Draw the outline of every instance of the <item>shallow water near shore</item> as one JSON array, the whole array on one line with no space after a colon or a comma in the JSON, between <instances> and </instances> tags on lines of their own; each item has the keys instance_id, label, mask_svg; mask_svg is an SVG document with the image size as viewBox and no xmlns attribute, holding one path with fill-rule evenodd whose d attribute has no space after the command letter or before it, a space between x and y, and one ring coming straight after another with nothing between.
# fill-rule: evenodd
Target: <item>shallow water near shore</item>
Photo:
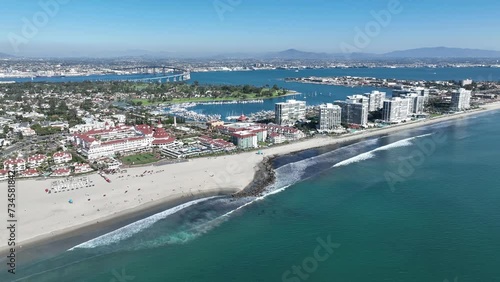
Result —
<instances>
[{"instance_id":1,"label":"shallow water near shore","mask_svg":"<svg viewBox=\"0 0 500 282\"><path fill-rule=\"evenodd\" d=\"M75 243L76 248L61 253L54 257L19 266L15 280L1 272L0 281L141 281L305 281L293 272L293 266L302 266L308 257L312 257L319 239L340 244L327 259L302 269L308 281L445 281L458 277L458 281L500 281L500 241L500 178L498 174L500 167L500 112L496 111L373 138L350 144L313 149L275 159L276 183L267 188L266 197L237 199L217 198L194 201L175 211L153 216L117 232L98 237L91 241Z\"/></svg>"}]
</instances>

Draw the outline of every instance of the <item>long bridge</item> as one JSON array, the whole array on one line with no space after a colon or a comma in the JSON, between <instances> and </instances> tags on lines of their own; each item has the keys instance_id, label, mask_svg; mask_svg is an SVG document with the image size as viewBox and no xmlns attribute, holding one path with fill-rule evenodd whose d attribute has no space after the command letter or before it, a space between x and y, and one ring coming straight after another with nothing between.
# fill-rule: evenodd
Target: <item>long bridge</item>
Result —
<instances>
[{"instance_id":1,"label":"long bridge","mask_svg":"<svg viewBox=\"0 0 500 282\"><path fill-rule=\"evenodd\" d=\"M151 75L147 77L125 79L131 81L148 81L173 82L190 80L190 71L188 70L170 66L137 66L131 67L117 69L113 69L113 71L119 74L126 75Z\"/></svg>"}]
</instances>

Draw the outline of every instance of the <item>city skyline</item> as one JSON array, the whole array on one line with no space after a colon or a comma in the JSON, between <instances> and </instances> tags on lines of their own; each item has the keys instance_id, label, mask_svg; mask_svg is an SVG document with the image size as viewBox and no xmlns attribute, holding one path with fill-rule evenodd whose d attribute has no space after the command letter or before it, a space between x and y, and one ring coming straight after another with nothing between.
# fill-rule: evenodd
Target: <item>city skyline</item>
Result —
<instances>
[{"instance_id":1,"label":"city skyline","mask_svg":"<svg viewBox=\"0 0 500 282\"><path fill-rule=\"evenodd\" d=\"M379 1L336 1L332 3L320 0L313 4L302 0L265 2L261 0L252 1L218 0L212 1L194 0L181 3L165 3L158 1L143 3L134 0L101 2L95 1L43 0L39 1L31 0L20 3L5 3L3 8L8 12L0 21L3 28L0 37L0 52L20 56L109 56L118 52L136 54L147 52L184 56L199 56L232 53L248 53L253 54L294 49L311 52L338 53L354 52L371 53L380 53L424 47L442 46L489 50L499 50L500 39L491 36L500 20L496 18L497 2L482 0L480 4L463 1L454 1L452 6L446 3L436 3L428 0L416 2L399 0Z\"/></svg>"}]
</instances>

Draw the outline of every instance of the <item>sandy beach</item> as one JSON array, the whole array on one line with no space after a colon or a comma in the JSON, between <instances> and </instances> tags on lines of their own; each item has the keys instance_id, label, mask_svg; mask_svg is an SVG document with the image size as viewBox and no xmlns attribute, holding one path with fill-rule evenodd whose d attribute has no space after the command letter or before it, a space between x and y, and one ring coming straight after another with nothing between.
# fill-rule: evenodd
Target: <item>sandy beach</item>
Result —
<instances>
[{"instance_id":1,"label":"sandy beach","mask_svg":"<svg viewBox=\"0 0 500 282\"><path fill-rule=\"evenodd\" d=\"M420 121L406 123L381 129L374 129L339 137L327 137L321 136L290 144L263 149L263 156L252 152L223 156L194 159L187 162L157 166L148 166L137 168L129 168L126 173L107 175L111 182L107 182L104 178L97 174L87 176L90 181L90 186L69 191L49 194L45 192L55 179L37 180L17 180L17 202L16 211L18 220L17 247L36 242L98 224L104 221L111 221L115 218L134 214L140 211L174 201L178 202L187 201L193 198L224 194L229 195L242 190L251 183L260 162L267 156L282 155L317 147L355 141L361 139L464 117L488 111L500 109L500 102L484 106L479 110ZM0 232L0 252L5 252L7 243L8 232ZM1 210L7 211L6 193L2 193L0 206ZM1 186L7 187L7 183L2 181ZM7 215L4 211L2 219Z\"/></svg>"}]
</instances>

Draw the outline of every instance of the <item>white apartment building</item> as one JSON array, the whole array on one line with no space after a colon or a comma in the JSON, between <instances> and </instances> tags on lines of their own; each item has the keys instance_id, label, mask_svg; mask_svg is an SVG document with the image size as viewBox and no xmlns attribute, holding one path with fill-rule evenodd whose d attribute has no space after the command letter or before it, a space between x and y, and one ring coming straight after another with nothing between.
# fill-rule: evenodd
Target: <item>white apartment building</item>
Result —
<instances>
[{"instance_id":1,"label":"white apartment building","mask_svg":"<svg viewBox=\"0 0 500 282\"><path fill-rule=\"evenodd\" d=\"M366 100L359 100L349 99L345 101L336 101L333 103L341 108L341 119L342 123L346 124L350 124L362 126L367 126L368 120L368 100L365 96Z\"/></svg>"},{"instance_id":2,"label":"white apartment building","mask_svg":"<svg viewBox=\"0 0 500 282\"><path fill-rule=\"evenodd\" d=\"M306 101L288 100L286 102L280 103L275 104L275 120L276 124L281 125L292 125L296 122L300 120L304 120L306 113Z\"/></svg>"},{"instance_id":3,"label":"white apartment building","mask_svg":"<svg viewBox=\"0 0 500 282\"><path fill-rule=\"evenodd\" d=\"M386 98L386 92L382 92L378 91L375 90L370 93L365 93L365 95L368 99L368 111L371 112L377 111L383 108L383 103Z\"/></svg>"},{"instance_id":4,"label":"white apartment building","mask_svg":"<svg viewBox=\"0 0 500 282\"><path fill-rule=\"evenodd\" d=\"M22 158L18 158L16 159L9 159L3 162L4 168L6 170L14 171L16 172L20 172L26 170L26 160Z\"/></svg>"},{"instance_id":5,"label":"white apartment building","mask_svg":"<svg viewBox=\"0 0 500 282\"><path fill-rule=\"evenodd\" d=\"M413 93L405 97L409 100L409 114L422 114L424 111L424 106L425 98L424 96L420 96L417 94Z\"/></svg>"},{"instance_id":6,"label":"white apartment building","mask_svg":"<svg viewBox=\"0 0 500 282\"><path fill-rule=\"evenodd\" d=\"M42 154L37 154L39 155L35 155L28 157L28 166L31 168L36 168L40 166L43 162L47 161L47 156Z\"/></svg>"},{"instance_id":7,"label":"white apartment building","mask_svg":"<svg viewBox=\"0 0 500 282\"><path fill-rule=\"evenodd\" d=\"M328 103L320 106L319 111L319 132L330 132L337 128L341 126L341 107L337 105L333 105L332 103Z\"/></svg>"},{"instance_id":8,"label":"white apartment building","mask_svg":"<svg viewBox=\"0 0 500 282\"><path fill-rule=\"evenodd\" d=\"M383 121L391 123L398 123L407 120L409 115L409 109L410 103L409 99L405 98L396 97L389 100L384 101L383 112Z\"/></svg>"},{"instance_id":9,"label":"white apartment building","mask_svg":"<svg viewBox=\"0 0 500 282\"><path fill-rule=\"evenodd\" d=\"M451 110L454 111L461 111L465 110L470 109L470 107L471 91L460 88L459 90L452 93L451 102Z\"/></svg>"},{"instance_id":10,"label":"white apartment building","mask_svg":"<svg viewBox=\"0 0 500 282\"><path fill-rule=\"evenodd\" d=\"M463 87L469 85L470 85L474 82L473 81L472 79L466 79L461 81L461 86Z\"/></svg>"},{"instance_id":11,"label":"white apartment building","mask_svg":"<svg viewBox=\"0 0 500 282\"><path fill-rule=\"evenodd\" d=\"M57 152L53 154L53 160L55 164L61 164L66 163L72 160L72 156L71 153L67 152Z\"/></svg>"},{"instance_id":12,"label":"white apartment building","mask_svg":"<svg viewBox=\"0 0 500 282\"><path fill-rule=\"evenodd\" d=\"M360 103L366 105L368 108L369 102L369 98L367 96L361 95L357 94L359 95L355 95L347 96L346 101L353 103Z\"/></svg>"}]
</instances>

